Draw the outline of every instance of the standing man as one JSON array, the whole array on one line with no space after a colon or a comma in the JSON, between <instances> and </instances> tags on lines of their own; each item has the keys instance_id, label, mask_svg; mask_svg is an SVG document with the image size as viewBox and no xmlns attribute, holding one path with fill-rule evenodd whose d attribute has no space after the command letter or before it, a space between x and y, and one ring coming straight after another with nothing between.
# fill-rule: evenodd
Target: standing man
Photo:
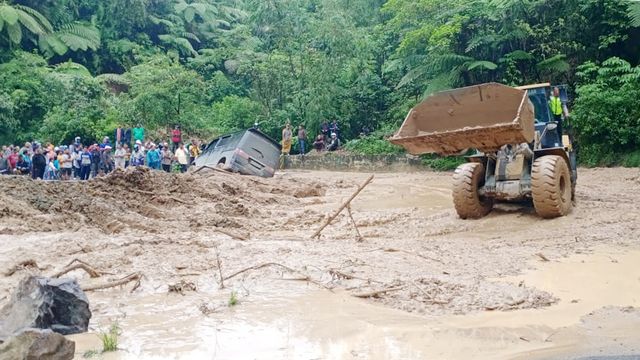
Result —
<instances>
[{"instance_id":1,"label":"standing man","mask_svg":"<svg viewBox=\"0 0 640 360\"><path fill-rule=\"evenodd\" d=\"M134 128L132 132L133 134L133 141L137 143L139 140L141 144L144 140L144 128L139 124Z\"/></svg>"},{"instance_id":2,"label":"standing man","mask_svg":"<svg viewBox=\"0 0 640 360\"><path fill-rule=\"evenodd\" d=\"M111 146L107 145L102 152L101 157L102 155L101 160L102 170L104 174L108 174L112 171L114 166L113 157L111 151L112 150Z\"/></svg>"},{"instance_id":3,"label":"standing man","mask_svg":"<svg viewBox=\"0 0 640 360\"><path fill-rule=\"evenodd\" d=\"M114 154L115 163L115 167L120 169L124 169L126 165L126 151L121 143L116 146L116 150Z\"/></svg>"},{"instance_id":4,"label":"standing man","mask_svg":"<svg viewBox=\"0 0 640 360\"><path fill-rule=\"evenodd\" d=\"M306 131L304 125L301 124L300 126L299 124L298 135L299 151L301 155L305 155L306 154L306 150L307 136Z\"/></svg>"},{"instance_id":5,"label":"standing man","mask_svg":"<svg viewBox=\"0 0 640 360\"><path fill-rule=\"evenodd\" d=\"M292 141L292 132L290 123L288 122L282 132L282 154L285 155L289 155L291 149Z\"/></svg>"},{"instance_id":6,"label":"standing man","mask_svg":"<svg viewBox=\"0 0 640 360\"><path fill-rule=\"evenodd\" d=\"M194 139L195 140L192 140L190 148L190 154L191 156L190 161L190 165L193 165L195 161L195 159L199 156L201 152L199 144L199 141Z\"/></svg>"},{"instance_id":7,"label":"standing man","mask_svg":"<svg viewBox=\"0 0 640 360\"><path fill-rule=\"evenodd\" d=\"M65 149L62 155L60 165L62 177L63 178L61 179L66 181L71 179L73 166L73 160L70 152L69 149Z\"/></svg>"},{"instance_id":8,"label":"standing man","mask_svg":"<svg viewBox=\"0 0 640 360\"><path fill-rule=\"evenodd\" d=\"M162 158L161 162L162 168L165 172L170 173L171 171L171 167L174 157L174 156L167 144L165 143L162 148L161 155L162 153Z\"/></svg>"},{"instance_id":9,"label":"standing man","mask_svg":"<svg viewBox=\"0 0 640 360\"><path fill-rule=\"evenodd\" d=\"M89 148L86 148L81 152L80 157L80 179L83 180L88 180L91 172L92 160L92 156L90 150L89 152Z\"/></svg>"},{"instance_id":10,"label":"standing man","mask_svg":"<svg viewBox=\"0 0 640 360\"><path fill-rule=\"evenodd\" d=\"M45 170L47 164L47 160L43 152L41 147L37 147L34 154L32 158L32 179L43 179Z\"/></svg>"},{"instance_id":11,"label":"standing man","mask_svg":"<svg viewBox=\"0 0 640 360\"><path fill-rule=\"evenodd\" d=\"M177 148L175 152L175 157L177 161L180 165L181 171L183 173L187 171L189 162L189 155L184 147L184 143L180 143Z\"/></svg>"},{"instance_id":12,"label":"standing man","mask_svg":"<svg viewBox=\"0 0 640 360\"><path fill-rule=\"evenodd\" d=\"M146 157L147 166L152 169L156 169L156 170L160 169L161 159L160 153L156 149L156 148L155 144L151 143L150 148L147 152Z\"/></svg>"},{"instance_id":13,"label":"standing man","mask_svg":"<svg viewBox=\"0 0 640 360\"><path fill-rule=\"evenodd\" d=\"M565 106L562 102L560 96L560 92L558 87L554 87L551 95L549 101L549 105L553 120L558 124L558 133L561 139L562 138L563 132L563 117L566 117L568 114L567 110Z\"/></svg>"},{"instance_id":14,"label":"standing man","mask_svg":"<svg viewBox=\"0 0 640 360\"><path fill-rule=\"evenodd\" d=\"M179 125L175 125L174 129L172 131L172 147L174 152L178 147L179 145L182 141L182 136L181 132L180 127Z\"/></svg>"}]
</instances>

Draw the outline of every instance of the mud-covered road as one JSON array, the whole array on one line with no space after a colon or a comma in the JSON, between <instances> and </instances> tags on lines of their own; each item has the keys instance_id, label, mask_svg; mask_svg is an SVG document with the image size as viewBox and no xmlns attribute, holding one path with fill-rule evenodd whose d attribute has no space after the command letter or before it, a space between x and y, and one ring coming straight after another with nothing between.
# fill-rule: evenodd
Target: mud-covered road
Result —
<instances>
[{"instance_id":1,"label":"mud-covered road","mask_svg":"<svg viewBox=\"0 0 640 360\"><path fill-rule=\"evenodd\" d=\"M75 259L83 260L104 274L95 280L79 270L68 273L85 286L100 284L137 272L143 275L140 286L131 293L132 284L88 293L93 313L90 334L72 336L77 342L77 357L101 346L95 334L116 321L122 330L119 352L102 356L117 359L159 358L310 359L568 358L604 354L627 355L640 353L640 196L640 172L636 169L581 169L576 204L569 217L542 221L528 205L499 205L487 218L467 222L457 217L450 201L450 173L380 173L351 204L353 221L345 211L315 239L309 239L325 218L339 207L370 174L321 172L284 172L271 179L248 178L214 172L178 175L132 171L85 183L43 183L8 177L0 178L0 270L0 305L4 305L19 280L28 273L51 275ZM232 292L239 304L228 306Z\"/></svg>"}]
</instances>

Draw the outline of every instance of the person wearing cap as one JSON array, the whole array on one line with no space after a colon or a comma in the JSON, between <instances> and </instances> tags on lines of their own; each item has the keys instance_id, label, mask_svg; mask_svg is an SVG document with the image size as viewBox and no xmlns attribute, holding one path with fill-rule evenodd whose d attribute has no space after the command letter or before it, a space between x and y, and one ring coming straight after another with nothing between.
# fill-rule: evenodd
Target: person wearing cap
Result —
<instances>
[{"instance_id":1,"label":"person wearing cap","mask_svg":"<svg viewBox=\"0 0 640 360\"><path fill-rule=\"evenodd\" d=\"M331 137L330 141L328 145L328 150L330 151L334 151L338 150L340 146L340 142L338 138L336 133L331 133Z\"/></svg>"},{"instance_id":2,"label":"person wearing cap","mask_svg":"<svg viewBox=\"0 0 640 360\"><path fill-rule=\"evenodd\" d=\"M155 144L151 143L150 148L147 152L146 157L147 166L152 169L156 169L156 170L160 169L160 162L161 158L160 154L156 148Z\"/></svg>"},{"instance_id":3,"label":"person wearing cap","mask_svg":"<svg viewBox=\"0 0 640 360\"><path fill-rule=\"evenodd\" d=\"M144 151L142 150L141 141L138 140L134 146L132 154L131 153L130 164L133 166L144 166L144 162L145 158Z\"/></svg>"}]
</instances>

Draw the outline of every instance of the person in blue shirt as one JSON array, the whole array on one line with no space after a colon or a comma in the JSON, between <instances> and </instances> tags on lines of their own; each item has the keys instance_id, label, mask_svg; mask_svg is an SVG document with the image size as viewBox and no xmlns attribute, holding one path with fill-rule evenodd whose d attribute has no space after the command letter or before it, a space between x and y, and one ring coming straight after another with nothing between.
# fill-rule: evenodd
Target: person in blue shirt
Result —
<instances>
[{"instance_id":1,"label":"person in blue shirt","mask_svg":"<svg viewBox=\"0 0 640 360\"><path fill-rule=\"evenodd\" d=\"M161 158L160 154L156 148L155 144L150 144L150 148L147 152L146 157L146 162L148 167L156 170L160 169L161 159Z\"/></svg>"}]
</instances>

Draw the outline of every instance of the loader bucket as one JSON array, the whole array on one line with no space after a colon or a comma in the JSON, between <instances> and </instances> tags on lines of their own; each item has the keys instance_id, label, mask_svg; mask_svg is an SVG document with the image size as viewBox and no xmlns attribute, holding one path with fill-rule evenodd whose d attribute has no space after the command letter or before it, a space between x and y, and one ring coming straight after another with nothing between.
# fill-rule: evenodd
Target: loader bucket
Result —
<instances>
[{"instance_id":1,"label":"loader bucket","mask_svg":"<svg viewBox=\"0 0 640 360\"><path fill-rule=\"evenodd\" d=\"M438 93L430 96L411 110L399 131L389 140L393 143L402 146L411 154L437 153L443 155L457 154L471 148L484 152L496 151L505 144L518 144L531 142L534 138L534 112L526 91L495 83L487 83Z\"/></svg>"}]
</instances>

